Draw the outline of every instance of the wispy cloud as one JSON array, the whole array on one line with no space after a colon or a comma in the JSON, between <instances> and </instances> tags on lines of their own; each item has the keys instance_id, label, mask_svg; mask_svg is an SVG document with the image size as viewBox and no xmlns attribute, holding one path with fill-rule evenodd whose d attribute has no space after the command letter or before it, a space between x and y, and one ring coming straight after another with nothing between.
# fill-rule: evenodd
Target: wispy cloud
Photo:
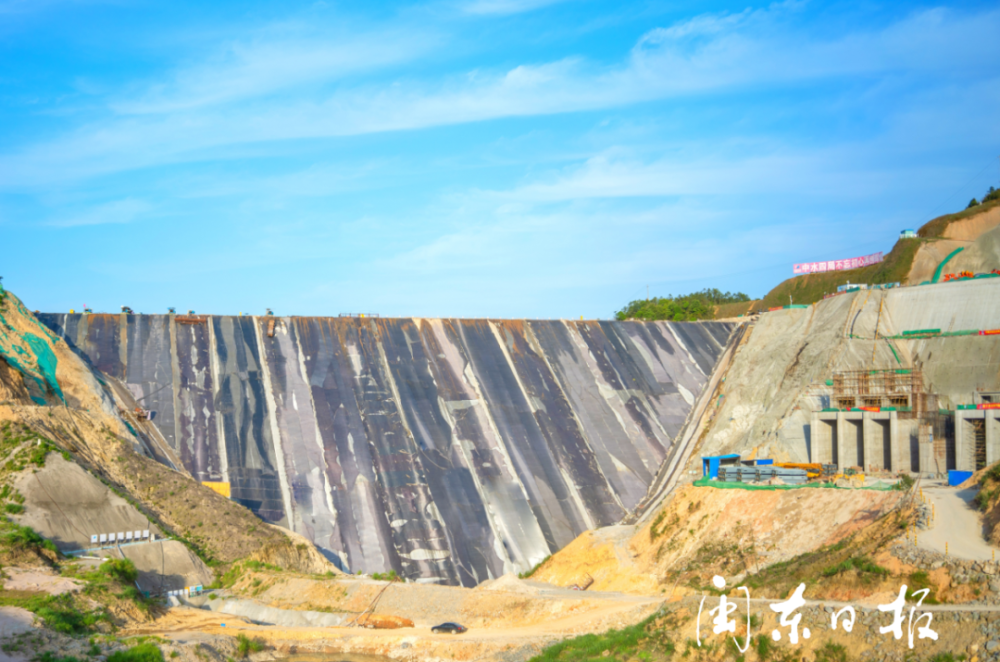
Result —
<instances>
[{"instance_id":1,"label":"wispy cloud","mask_svg":"<svg viewBox=\"0 0 1000 662\"><path fill-rule=\"evenodd\" d=\"M862 198L884 189L883 172L856 162L858 154L872 152L872 145L856 145L833 148L803 150L787 145L773 144L759 147L750 155L747 146L716 145L712 155L699 154L693 146L678 146L669 157L644 160L620 149L608 150L559 171L535 177L534 181L506 191L479 191L474 194L501 202L518 202L532 204L607 198L638 198L647 197L793 194L806 189L814 197L831 196Z\"/></svg>"},{"instance_id":2,"label":"wispy cloud","mask_svg":"<svg viewBox=\"0 0 1000 662\"><path fill-rule=\"evenodd\" d=\"M545 63L518 66L503 72L476 71L439 79L342 84L332 91L317 90L307 83L365 65L349 51L373 53L387 44L383 34L319 51L316 64L308 64L311 50L270 44L231 50L216 68L207 63L182 70L160 86L153 86L132 100L116 99L113 116L87 125L66 136L0 156L0 187L18 188L178 161L225 157L217 150L230 145L408 130L510 117L540 115L620 107L644 101L763 89L839 77L874 77L889 73L924 74L934 71L981 71L1000 60L1000 10L966 13L937 9L918 12L882 27L831 36L788 24L795 7L780 6L764 11L706 15L648 32L617 65L605 66L572 57ZM397 61L420 47L410 44L381 55L381 63ZM287 84L306 89L298 93L271 94Z\"/></svg>"},{"instance_id":3,"label":"wispy cloud","mask_svg":"<svg viewBox=\"0 0 1000 662\"><path fill-rule=\"evenodd\" d=\"M460 5L460 10L468 14L483 15L511 15L531 11L566 1L567 0L471 0Z\"/></svg>"},{"instance_id":4,"label":"wispy cloud","mask_svg":"<svg viewBox=\"0 0 1000 662\"><path fill-rule=\"evenodd\" d=\"M104 203L91 208L84 212L77 215L71 215L55 219L49 222L51 226L64 228L110 224L121 224L130 223L152 210L152 205L142 199L128 198Z\"/></svg>"},{"instance_id":5,"label":"wispy cloud","mask_svg":"<svg viewBox=\"0 0 1000 662\"><path fill-rule=\"evenodd\" d=\"M352 75L381 69L391 65L410 61L426 53L436 41L429 31L393 30L363 34L354 34L338 31L317 35L315 30L271 30L249 41L238 41L226 45L203 62L177 69L164 81L151 84L137 96L112 100L111 109L122 115L170 114L250 99L260 99L279 92L313 84L328 84Z\"/></svg>"}]
</instances>

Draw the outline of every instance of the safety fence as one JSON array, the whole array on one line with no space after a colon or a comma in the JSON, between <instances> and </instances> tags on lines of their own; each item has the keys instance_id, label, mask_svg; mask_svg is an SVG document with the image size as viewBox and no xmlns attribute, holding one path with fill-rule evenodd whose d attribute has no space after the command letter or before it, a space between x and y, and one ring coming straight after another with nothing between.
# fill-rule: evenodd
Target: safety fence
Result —
<instances>
[{"instance_id":1,"label":"safety fence","mask_svg":"<svg viewBox=\"0 0 1000 662\"><path fill-rule=\"evenodd\" d=\"M1000 335L1000 329L975 329L951 331L943 331L940 329L921 329L917 330L904 331L896 335L880 335L879 338L897 340L912 340L942 337L981 336L987 336Z\"/></svg>"}]
</instances>

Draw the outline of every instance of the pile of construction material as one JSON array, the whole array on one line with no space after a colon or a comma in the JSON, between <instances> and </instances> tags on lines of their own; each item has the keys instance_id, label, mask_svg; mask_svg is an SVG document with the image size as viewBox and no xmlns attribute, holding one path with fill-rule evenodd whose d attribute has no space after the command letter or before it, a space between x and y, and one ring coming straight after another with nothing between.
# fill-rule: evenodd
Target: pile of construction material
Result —
<instances>
[{"instance_id":1,"label":"pile of construction material","mask_svg":"<svg viewBox=\"0 0 1000 662\"><path fill-rule=\"evenodd\" d=\"M777 467L772 465L760 465L756 466L730 466L720 467L718 474L718 479L725 482L760 483L779 479L783 484L792 485L799 485L807 482L807 472L803 469Z\"/></svg>"}]
</instances>

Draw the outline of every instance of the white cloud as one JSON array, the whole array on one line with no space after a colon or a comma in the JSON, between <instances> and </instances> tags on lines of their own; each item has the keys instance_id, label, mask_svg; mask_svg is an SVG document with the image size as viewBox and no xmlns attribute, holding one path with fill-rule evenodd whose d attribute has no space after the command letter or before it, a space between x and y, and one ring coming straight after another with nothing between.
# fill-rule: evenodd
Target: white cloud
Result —
<instances>
[{"instance_id":1,"label":"white cloud","mask_svg":"<svg viewBox=\"0 0 1000 662\"><path fill-rule=\"evenodd\" d=\"M279 34L265 34L247 42L230 43L203 62L176 70L165 81L151 85L136 98L123 98L112 102L111 108L122 115L174 113L249 99L255 99L308 84L327 83L349 76L412 60L428 51L435 40L427 31L395 30L364 34L333 32L317 35L314 31L284 30Z\"/></svg>"},{"instance_id":2,"label":"white cloud","mask_svg":"<svg viewBox=\"0 0 1000 662\"><path fill-rule=\"evenodd\" d=\"M531 11L562 2L567 0L472 0L461 5L459 9L465 13L479 15L511 15Z\"/></svg>"},{"instance_id":3,"label":"white cloud","mask_svg":"<svg viewBox=\"0 0 1000 662\"><path fill-rule=\"evenodd\" d=\"M368 58L351 59L350 48L332 47L318 52L316 63L309 64L311 48L264 46L229 51L229 61L191 67L129 101L118 99L113 107L122 113L82 127L66 136L0 156L0 187L18 188L173 162L220 157L219 148L235 145L416 129L510 117L540 115L619 107L649 100L763 89L836 77L873 77L895 72L923 75L941 70L963 75L990 67L1000 59L1000 10L973 13L933 10L916 13L882 28L829 37L785 24L789 10L785 5L767 11L703 16L647 33L620 64L608 67L573 58L516 67L497 73L476 71L433 81L341 84L336 90L293 92L309 82L338 76ZM362 54L376 52L386 39L382 34L351 42ZM405 46L385 54L382 63L401 58L419 46Z\"/></svg>"},{"instance_id":4,"label":"white cloud","mask_svg":"<svg viewBox=\"0 0 1000 662\"><path fill-rule=\"evenodd\" d=\"M82 213L52 220L49 225L62 228L110 224L123 224L132 222L151 210L152 206L143 200L132 198L125 198L120 200L104 203Z\"/></svg>"}]
</instances>

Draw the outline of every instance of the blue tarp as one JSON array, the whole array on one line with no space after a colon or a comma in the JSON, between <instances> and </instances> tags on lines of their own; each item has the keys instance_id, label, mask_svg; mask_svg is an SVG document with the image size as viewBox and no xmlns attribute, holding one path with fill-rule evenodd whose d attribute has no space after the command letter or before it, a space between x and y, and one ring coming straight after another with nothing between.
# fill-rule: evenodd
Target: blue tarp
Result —
<instances>
[{"instance_id":1,"label":"blue tarp","mask_svg":"<svg viewBox=\"0 0 1000 662\"><path fill-rule=\"evenodd\" d=\"M956 486L961 484L973 475L974 472L968 471L948 470L948 484L951 486Z\"/></svg>"},{"instance_id":2,"label":"blue tarp","mask_svg":"<svg viewBox=\"0 0 1000 662\"><path fill-rule=\"evenodd\" d=\"M724 460L726 464L739 464L740 454L729 454L720 456L702 456L703 466L703 476L707 476L714 479L718 476L718 471Z\"/></svg>"}]
</instances>

